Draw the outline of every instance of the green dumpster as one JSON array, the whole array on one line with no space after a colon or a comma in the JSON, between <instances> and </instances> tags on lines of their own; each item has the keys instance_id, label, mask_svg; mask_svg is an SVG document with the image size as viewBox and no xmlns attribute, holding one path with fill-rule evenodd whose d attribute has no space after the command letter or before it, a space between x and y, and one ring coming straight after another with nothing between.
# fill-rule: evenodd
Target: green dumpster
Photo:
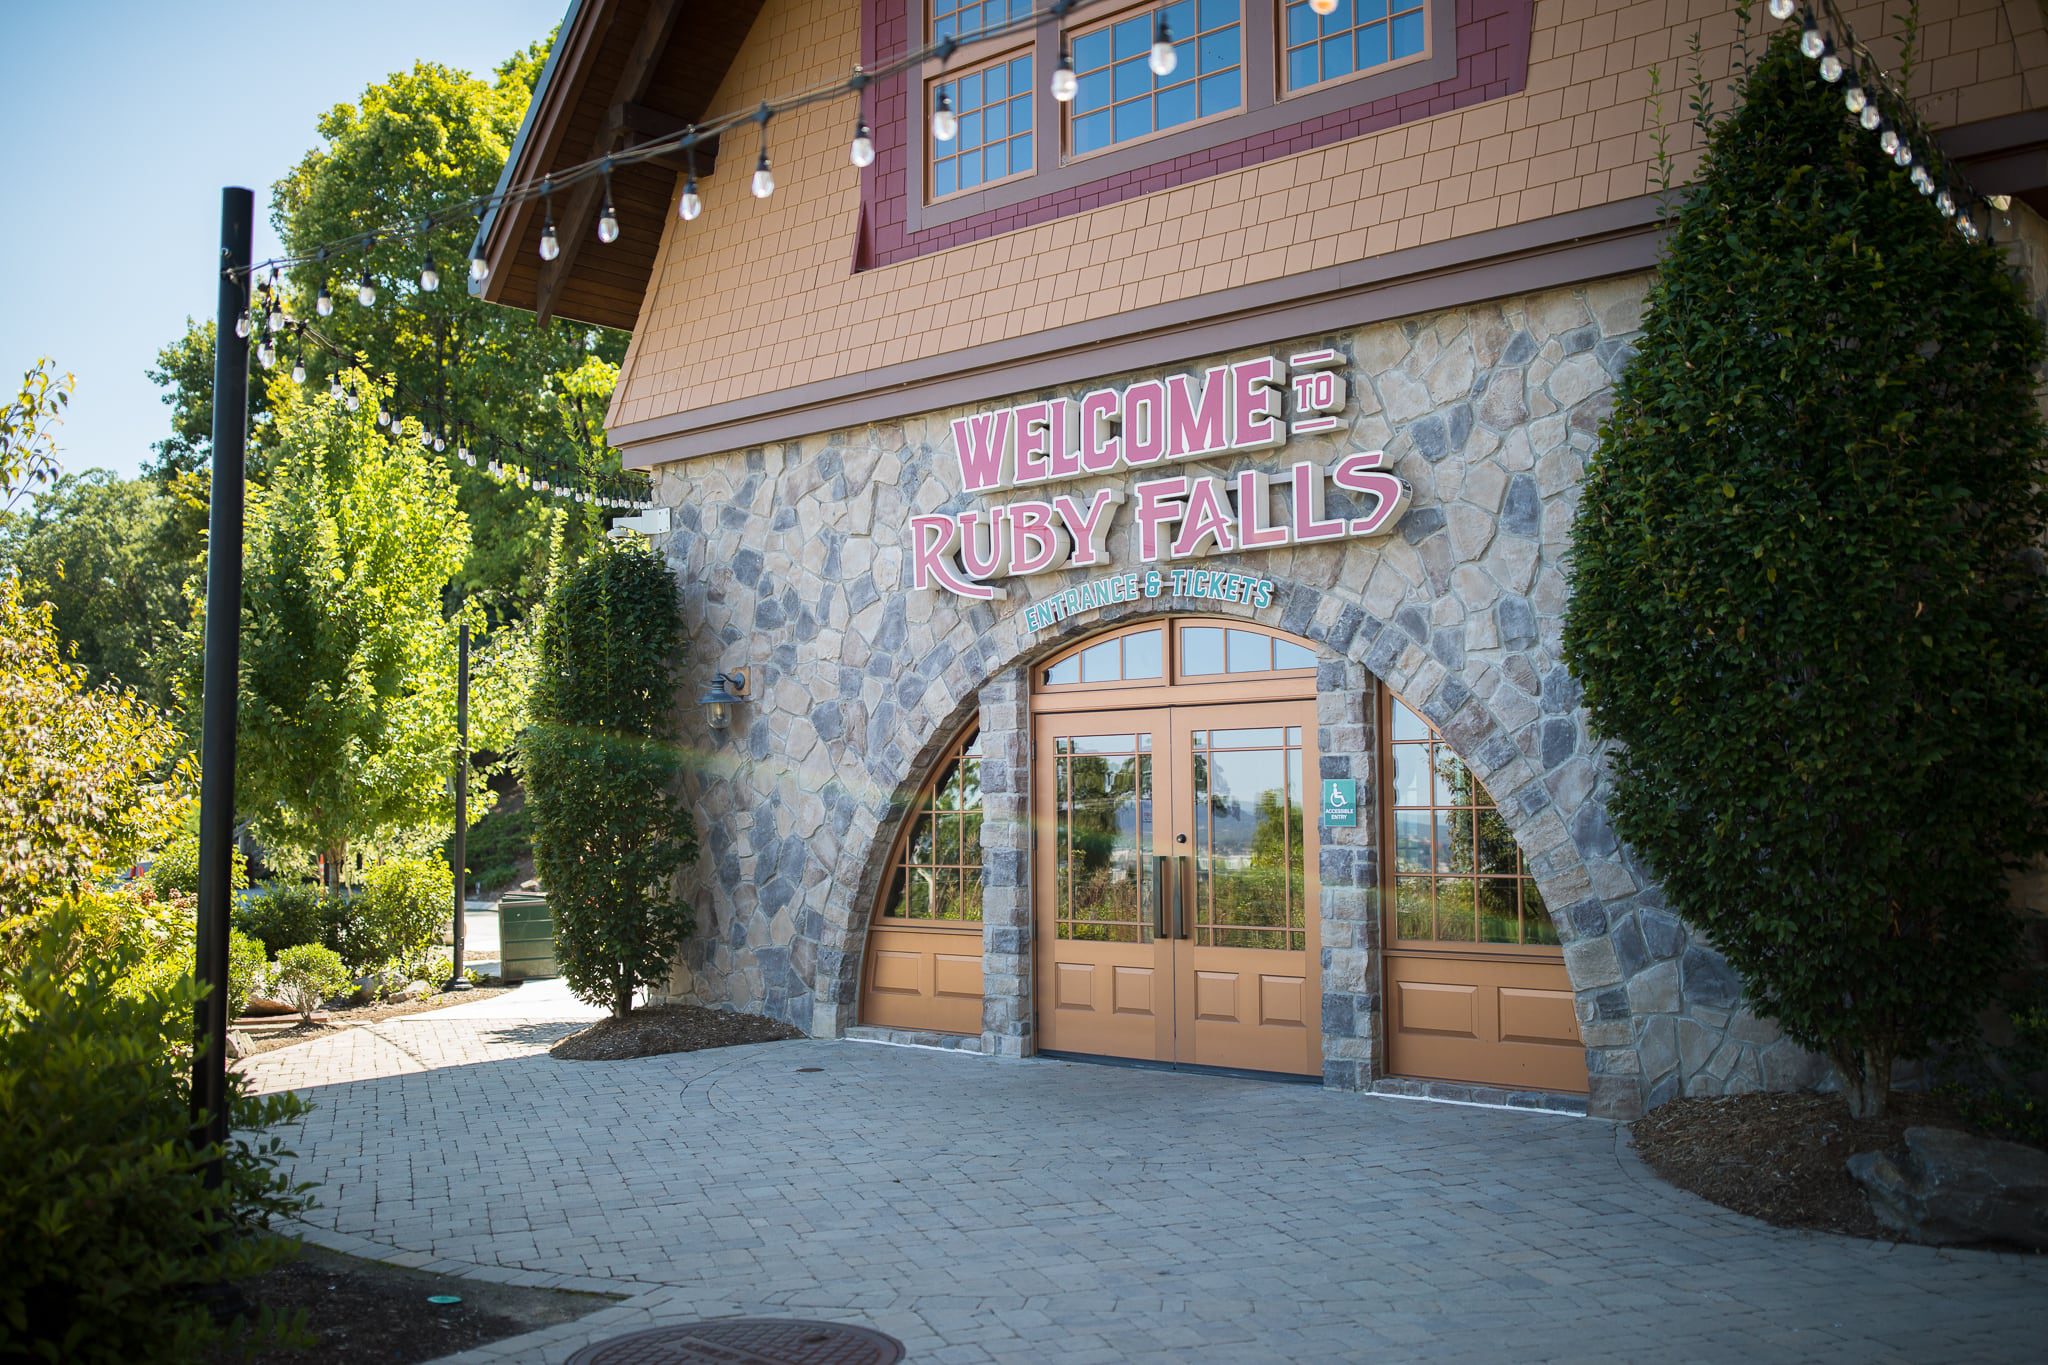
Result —
<instances>
[{"instance_id":1,"label":"green dumpster","mask_svg":"<svg viewBox=\"0 0 2048 1365\"><path fill-rule=\"evenodd\" d=\"M500 969L504 980L512 982L557 976L553 922L546 896L540 892L514 891L503 896L499 903Z\"/></svg>"}]
</instances>

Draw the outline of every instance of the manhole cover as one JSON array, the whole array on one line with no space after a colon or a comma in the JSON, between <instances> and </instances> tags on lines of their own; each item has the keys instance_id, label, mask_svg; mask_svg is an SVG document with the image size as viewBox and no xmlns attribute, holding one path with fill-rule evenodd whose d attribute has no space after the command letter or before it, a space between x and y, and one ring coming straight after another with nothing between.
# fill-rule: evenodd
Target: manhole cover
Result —
<instances>
[{"instance_id":1,"label":"manhole cover","mask_svg":"<svg viewBox=\"0 0 2048 1365\"><path fill-rule=\"evenodd\" d=\"M894 1365L905 1357L902 1343L878 1331L850 1324L798 1319L733 1318L652 1329L592 1344L570 1356L568 1365L805 1365Z\"/></svg>"}]
</instances>

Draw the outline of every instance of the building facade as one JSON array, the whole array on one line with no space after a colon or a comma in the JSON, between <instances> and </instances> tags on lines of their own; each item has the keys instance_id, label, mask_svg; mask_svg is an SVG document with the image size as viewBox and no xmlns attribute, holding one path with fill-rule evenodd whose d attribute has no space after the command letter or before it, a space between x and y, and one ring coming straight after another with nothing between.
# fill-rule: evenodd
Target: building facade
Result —
<instances>
[{"instance_id":1,"label":"building facade","mask_svg":"<svg viewBox=\"0 0 2048 1365\"><path fill-rule=\"evenodd\" d=\"M1668 905L1607 820L1608 774L1559 646L1578 487L1638 328L1657 245L1658 183L1694 157L1683 79L1724 76L1746 40L1730 4L1342 0L1324 17L1302 0L1073 5L1050 17L1012 0L768 0L704 15L658 0L583 0L570 11L507 176L525 178L844 76L951 33L958 51L845 96L727 133L718 149L616 176L621 241L589 242L590 195L561 204L563 255L540 263L538 205L487 223L491 298L634 331L610 421L614 442L655 480L654 538L682 583L692 652L679 695L703 856L686 881L701 918L670 986L677 997L766 1012L821 1036L858 1034L1017 1056L1052 1053L1306 1077L1333 1086L1635 1114L1674 1095L1813 1085L1826 1069L1744 1008L1736 974ZM2027 203L2048 183L2048 31L2037 13L1957 0L1923 7L1914 94L1982 188L2008 194L2022 265L2040 237ZM746 674L744 700L723 732L689 703L715 673ZM1874 4L1848 16L1882 55L1887 18ZM777 183L767 199L748 192L764 151ZM848 160L857 122L871 132L872 164ZM1074 98L1055 100L1048 75L1070 63ZM1151 65L1163 17L1174 60Z\"/></svg>"}]
</instances>

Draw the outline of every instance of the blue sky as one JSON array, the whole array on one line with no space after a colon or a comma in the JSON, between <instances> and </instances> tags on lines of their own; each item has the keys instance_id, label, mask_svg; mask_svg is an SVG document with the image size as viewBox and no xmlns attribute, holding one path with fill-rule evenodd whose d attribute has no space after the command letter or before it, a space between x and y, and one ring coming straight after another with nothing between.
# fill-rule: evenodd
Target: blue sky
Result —
<instances>
[{"instance_id":1,"label":"blue sky","mask_svg":"<svg viewBox=\"0 0 2048 1365\"><path fill-rule=\"evenodd\" d=\"M22 372L43 354L77 375L78 389L57 440L66 470L100 466L130 475L152 456L152 443L166 434L168 412L146 374L159 348L183 333L186 319L212 316L221 186L242 184L257 191L257 258L277 249L267 221L269 186L314 145L317 116L388 74L423 58L482 73L559 22L567 0L351 0L339 6L223 0L170 4L129 0L0 0L0 48L13 58L0 88L1 168L11 191L0 217L0 385L11 396Z\"/></svg>"}]
</instances>

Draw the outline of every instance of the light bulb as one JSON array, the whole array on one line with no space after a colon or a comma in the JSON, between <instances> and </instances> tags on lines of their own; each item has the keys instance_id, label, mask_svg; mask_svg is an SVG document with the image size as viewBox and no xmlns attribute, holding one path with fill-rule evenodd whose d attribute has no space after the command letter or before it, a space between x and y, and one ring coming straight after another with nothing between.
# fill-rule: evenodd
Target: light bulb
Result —
<instances>
[{"instance_id":1,"label":"light bulb","mask_svg":"<svg viewBox=\"0 0 2048 1365\"><path fill-rule=\"evenodd\" d=\"M440 274L433 259L430 254L424 262L419 279L422 290L426 292L437 292L441 281Z\"/></svg>"},{"instance_id":2,"label":"light bulb","mask_svg":"<svg viewBox=\"0 0 2048 1365\"><path fill-rule=\"evenodd\" d=\"M775 182L770 165L770 160L764 149L759 156L756 169L751 180L751 191L755 198L765 200L774 192Z\"/></svg>"},{"instance_id":3,"label":"light bulb","mask_svg":"<svg viewBox=\"0 0 2048 1365\"><path fill-rule=\"evenodd\" d=\"M1901 140L1892 154L1896 164L1901 167L1905 167L1911 164L1913 160L1913 152L1909 144Z\"/></svg>"},{"instance_id":4,"label":"light bulb","mask_svg":"<svg viewBox=\"0 0 2048 1365\"><path fill-rule=\"evenodd\" d=\"M1923 196L1929 196L1933 194L1935 189L1932 179L1924 167L1915 165L1912 170L1911 181Z\"/></svg>"},{"instance_id":5,"label":"light bulb","mask_svg":"<svg viewBox=\"0 0 2048 1365\"><path fill-rule=\"evenodd\" d=\"M1852 82L1844 91L1844 103L1848 111L1853 114L1861 114L1868 102L1867 96L1860 84Z\"/></svg>"},{"instance_id":6,"label":"light bulb","mask_svg":"<svg viewBox=\"0 0 2048 1365\"><path fill-rule=\"evenodd\" d=\"M616 241L620 235L620 225L611 201L607 199L597 225L597 236L601 243L610 244Z\"/></svg>"},{"instance_id":7,"label":"light bulb","mask_svg":"<svg viewBox=\"0 0 2048 1365\"><path fill-rule=\"evenodd\" d=\"M1793 0L1769 0L1768 10L1771 15L1776 20L1783 21L1790 18L1795 11L1796 5Z\"/></svg>"},{"instance_id":8,"label":"light bulb","mask_svg":"<svg viewBox=\"0 0 2048 1365\"><path fill-rule=\"evenodd\" d=\"M465 445L459 445L457 453L460 460L467 465L474 467L475 461L473 454Z\"/></svg>"},{"instance_id":9,"label":"light bulb","mask_svg":"<svg viewBox=\"0 0 2048 1365\"><path fill-rule=\"evenodd\" d=\"M1888 155L1893 155L1903 145L1895 131L1887 127L1879 138L1881 149Z\"/></svg>"},{"instance_id":10,"label":"light bulb","mask_svg":"<svg viewBox=\"0 0 2048 1365\"><path fill-rule=\"evenodd\" d=\"M552 262L560 255L560 245L551 215L544 227L539 243L538 254L543 261Z\"/></svg>"},{"instance_id":11,"label":"light bulb","mask_svg":"<svg viewBox=\"0 0 2048 1365\"><path fill-rule=\"evenodd\" d=\"M322 317L332 316L334 308L334 302L327 283L323 282L316 298L316 313Z\"/></svg>"},{"instance_id":12,"label":"light bulb","mask_svg":"<svg viewBox=\"0 0 2048 1365\"><path fill-rule=\"evenodd\" d=\"M295 357L290 373L293 383L303 384L307 373L302 360Z\"/></svg>"},{"instance_id":13,"label":"light bulb","mask_svg":"<svg viewBox=\"0 0 2048 1365\"><path fill-rule=\"evenodd\" d=\"M445 452L446 448L446 442L445 437L438 433L433 437L433 449L438 453Z\"/></svg>"},{"instance_id":14,"label":"light bulb","mask_svg":"<svg viewBox=\"0 0 2048 1365\"><path fill-rule=\"evenodd\" d=\"M353 412L359 409L361 400L351 383L345 390L344 405L349 411Z\"/></svg>"},{"instance_id":15,"label":"light bulb","mask_svg":"<svg viewBox=\"0 0 2048 1365\"><path fill-rule=\"evenodd\" d=\"M950 97L946 91L941 90L937 97L936 109L932 121L932 132L935 139L940 142L950 142L957 136L959 126L958 119L952 108Z\"/></svg>"},{"instance_id":16,"label":"light bulb","mask_svg":"<svg viewBox=\"0 0 2048 1365\"><path fill-rule=\"evenodd\" d=\"M1874 103L1865 105L1860 114L1859 121L1862 128L1873 132L1880 126L1882 119L1880 111Z\"/></svg>"},{"instance_id":17,"label":"light bulb","mask_svg":"<svg viewBox=\"0 0 2048 1365\"><path fill-rule=\"evenodd\" d=\"M257 350L257 358L260 364L267 368L273 364L275 356L275 351L269 340L266 338L259 343Z\"/></svg>"},{"instance_id":18,"label":"light bulb","mask_svg":"<svg viewBox=\"0 0 2048 1365\"><path fill-rule=\"evenodd\" d=\"M469 276L472 281L480 284L489 278L490 268L486 259L479 254L469 260Z\"/></svg>"},{"instance_id":19,"label":"light bulb","mask_svg":"<svg viewBox=\"0 0 2048 1365\"><path fill-rule=\"evenodd\" d=\"M1818 59L1824 54L1826 42L1817 27L1809 21L1802 32L1799 45L1801 53L1810 59Z\"/></svg>"},{"instance_id":20,"label":"light bulb","mask_svg":"<svg viewBox=\"0 0 2048 1365\"><path fill-rule=\"evenodd\" d=\"M375 285L366 266L363 271L358 284L358 296L359 304L366 307L374 304L377 296Z\"/></svg>"},{"instance_id":21,"label":"light bulb","mask_svg":"<svg viewBox=\"0 0 2048 1365\"><path fill-rule=\"evenodd\" d=\"M1953 218L1956 210L1955 202L1951 193L1944 188L1936 197L1936 203L1939 210L1945 217Z\"/></svg>"},{"instance_id":22,"label":"light bulb","mask_svg":"<svg viewBox=\"0 0 2048 1365\"><path fill-rule=\"evenodd\" d=\"M1176 68L1178 59L1164 11L1160 11L1156 24L1154 40L1150 50L1148 65L1155 77L1163 78L1169 76Z\"/></svg>"},{"instance_id":23,"label":"light bulb","mask_svg":"<svg viewBox=\"0 0 2048 1365\"><path fill-rule=\"evenodd\" d=\"M268 330L273 333L281 331L284 325L285 317L280 307L274 301L270 307L267 319Z\"/></svg>"},{"instance_id":24,"label":"light bulb","mask_svg":"<svg viewBox=\"0 0 2048 1365\"><path fill-rule=\"evenodd\" d=\"M1818 70L1823 80L1830 84L1838 82L1844 74L1843 64L1837 56L1830 52L1821 57Z\"/></svg>"},{"instance_id":25,"label":"light bulb","mask_svg":"<svg viewBox=\"0 0 2048 1365\"><path fill-rule=\"evenodd\" d=\"M344 396L344 390L342 384L338 377L331 380L329 394L330 399L336 401L342 400Z\"/></svg>"},{"instance_id":26,"label":"light bulb","mask_svg":"<svg viewBox=\"0 0 2048 1365\"><path fill-rule=\"evenodd\" d=\"M850 146L850 161L856 167L864 168L872 164L876 157L876 151L868 124L863 120L858 123L856 134Z\"/></svg>"},{"instance_id":27,"label":"light bulb","mask_svg":"<svg viewBox=\"0 0 2048 1365\"><path fill-rule=\"evenodd\" d=\"M1319 16L1328 16L1336 10L1338 0L1309 0L1309 8Z\"/></svg>"},{"instance_id":28,"label":"light bulb","mask_svg":"<svg viewBox=\"0 0 2048 1365\"><path fill-rule=\"evenodd\" d=\"M693 174L687 180L679 202L678 212L681 219L685 221L693 221L701 214L703 207L701 198L698 193L696 180Z\"/></svg>"},{"instance_id":29,"label":"light bulb","mask_svg":"<svg viewBox=\"0 0 2048 1365\"><path fill-rule=\"evenodd\" d=\"M377 424L381 427L388 427L392 421L392 415L386 407L380 405L377 417Z\"/></svg>"},{"instance_id":30,"label":"light bulb","mask_svg":"<svg viewBox=\"0 0 2048 1365\"><path fill-rule=\"evenodd\" d=\"M1073 69L1071 59L1063 40L1057 65L1050 79L1050 92L1057 102L1065 103L1072 101L1078 92L1078 79Z\"/></svg>"},{"instance_id":31,"label":"light bulb","mask_svg":"<svg viewBox=\"0 0 2048 1365\"><path fill-rule=\"evenodd\" d=\"M235 329L237 337L245 339L250 335L252 327L250 314L246 309L236 320Z\"/></svg>"}]
</instances>

